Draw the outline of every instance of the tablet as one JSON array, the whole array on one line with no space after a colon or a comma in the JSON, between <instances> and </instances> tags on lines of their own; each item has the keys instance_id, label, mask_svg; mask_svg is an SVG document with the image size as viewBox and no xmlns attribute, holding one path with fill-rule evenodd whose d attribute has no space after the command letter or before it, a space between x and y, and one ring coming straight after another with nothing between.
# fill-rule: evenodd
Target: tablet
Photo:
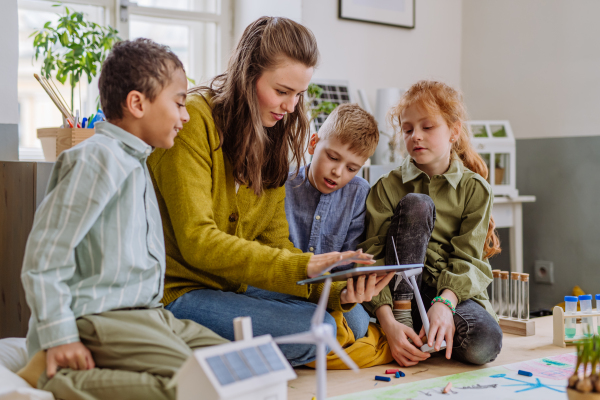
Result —
<instances>
[{"instance_id":1,"label":"tablet","mask_svg":"<svg viewBox=\"0 0 600 400\"><path fill-rule=\"evenodd\" d=\"M332 281L345 281L345 280L363 275L370 275L375 273L379 276L386 275L390 272L399 272L406 270L417 268L423 268L424 264L408 264L406 265L370 266L353 268L338 272L304 280L296 282L300 285L310 284L324 282L327 278L331 278Z\"/></svg>"}]
</instances>

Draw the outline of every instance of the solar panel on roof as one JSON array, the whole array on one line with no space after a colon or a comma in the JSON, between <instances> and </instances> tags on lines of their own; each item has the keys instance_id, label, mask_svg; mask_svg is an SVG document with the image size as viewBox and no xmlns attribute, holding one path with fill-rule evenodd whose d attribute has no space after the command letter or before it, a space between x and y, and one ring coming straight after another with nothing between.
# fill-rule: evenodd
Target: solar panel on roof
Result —
<instances>
[{"instance_id":1,"label":"solar panel on roof","mask_svg":"<svg viewBox=\"0 0 600 400\"><path fill-rule=\"evenodd\" d=\"M254 375L252 372L244 362L240 353L236 351L224 354L224 358L226 359L228 365L234 373L240 380L244 380L250 378Z\"/></svg>"},{"instance_id":2,"label":"solar panel on roof","mask_svg":"<svg viewBox=\"0 0 600 400\"><path fill-rule=\"evenodd\" d=\"M233 376L220 356L214 356L206 359L207 362L220 383L220 384L224 386L235 382L236 378Z\"/></svg>"},{"instance_id":3,"label":"solar panel on roof","mask_svg":"<svg viewBox=\"0 0 600 400\"><path fill-rule=\"evenodd\" d=\"M285 369L285 367L272 345L271 343L262 345L258 347L264 358L272 371L276 371L280 370Z\"/></svg>"},{"instance_id":4,"label":"solar panel on roof","mask_svg":"<svg viewBox=\"0 0 600 400\"><path fill-rule=\"evenodd\" d=\"M262 357L260 355L255 347L243 349L241 351L246 362L250 367L256 375L261 375L269 373L269 369Z\"/></svg>"}]
</instances>

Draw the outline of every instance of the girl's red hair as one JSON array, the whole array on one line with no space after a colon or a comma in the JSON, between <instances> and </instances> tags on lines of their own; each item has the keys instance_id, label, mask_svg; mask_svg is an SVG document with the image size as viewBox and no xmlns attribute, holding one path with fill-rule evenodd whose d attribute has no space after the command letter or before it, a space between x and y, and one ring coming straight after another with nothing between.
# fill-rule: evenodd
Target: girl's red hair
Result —
<instances>
[{"instance_id":1,"label":"girl's red hair","mask_svg":"<svg viewBox=\"0 0 600 400\"><path fill-rule=\"evenodd\" d=\"M471 144L467 123L467 113L460 93L442 82L423 80L411 86L409 90L405 92L397 105L392 109L390 114L393 124L402 125L401 115L404 110L413 105L418 105L424 108L427 113L441 115L450 128L459 126L459 135L452 147L452 152L460 158L465 167L487 179L489 171L487 165ZM491 216L484 246L485 258L489 258L501 252L500 243L495 227L495 220Z\"/></svg>"}]
</instances>

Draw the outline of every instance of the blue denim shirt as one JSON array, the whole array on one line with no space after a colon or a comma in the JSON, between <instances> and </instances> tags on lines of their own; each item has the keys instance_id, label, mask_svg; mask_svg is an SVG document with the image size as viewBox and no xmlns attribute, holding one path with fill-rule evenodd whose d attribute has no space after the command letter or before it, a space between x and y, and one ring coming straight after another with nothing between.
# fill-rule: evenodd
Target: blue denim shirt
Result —
<instances>
[{"instance_id":1,"label":"blue denim shirt","mask_svg":"<svg viewBox=\"0 0 600 400\"><path fill-rule=\"evenodd\" d=\"M292 173L285 185L286 190L285 209L290 231L290 240L296 248L316 254L339 251L355 250L360 242L364 239L363 235L365 227L366 199L371 187L365 179L356 176L344 187L329 194L323 194L313 187L305 177L310 165L301 168L298 175L294 179Z\"/></svg>"}]
</instances>

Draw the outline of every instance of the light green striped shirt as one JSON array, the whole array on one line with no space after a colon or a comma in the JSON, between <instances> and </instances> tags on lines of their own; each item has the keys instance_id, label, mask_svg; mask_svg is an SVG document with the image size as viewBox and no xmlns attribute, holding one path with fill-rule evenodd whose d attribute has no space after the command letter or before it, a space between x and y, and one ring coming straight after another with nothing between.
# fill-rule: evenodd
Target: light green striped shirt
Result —
<instances>
[{"instance_id":1,"label":"light green striped shirt","mask_svg":"<svg viewBox=\"0 0 600 400\"><path fill-rule=\"evenodd\" d=\"M79 316L132 307L159 307L162 296L165 268L165 255L162 225L156 197L145 161L153 149L143 141L122 129L107 122L96 124L96 135L60 155L53 169L45 198L38 208L26 248L22 276L27 302L32 312L27 339L30 357L40 350L79 341L78 330L75 321Z\"/></svg>"}]
</instances>

